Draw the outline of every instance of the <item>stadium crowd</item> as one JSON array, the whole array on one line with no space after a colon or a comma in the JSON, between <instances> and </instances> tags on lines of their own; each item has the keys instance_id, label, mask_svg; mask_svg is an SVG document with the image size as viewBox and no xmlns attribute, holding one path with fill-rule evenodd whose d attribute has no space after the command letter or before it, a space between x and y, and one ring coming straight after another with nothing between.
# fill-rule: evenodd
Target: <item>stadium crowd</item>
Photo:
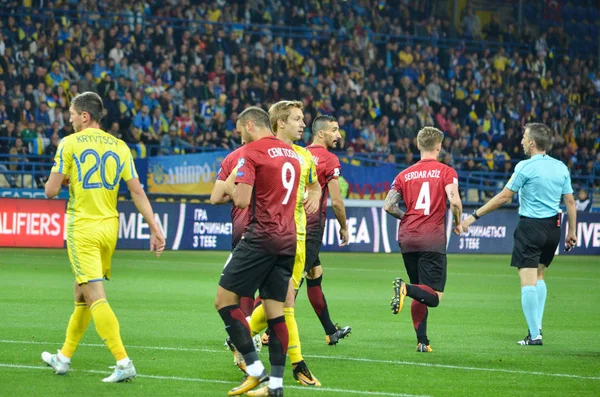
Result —
<instances>
[{"instance_id":1,"label":"stadium crowd","mask_svg":"<svg viewBox=\"0 0 600 397\"><path fill-rule=\"evenodd\" d=\"M463 171L484 170L510 172L516 160L524 158L520 144L523 124L535 121L546 123L555 132L550 153L565 162L573 174L585 176L600 173L600 70L597 64L598 39L570 37L561 25L540 32L501 22L495 17L484 27L470 6L464 9L459 32L449 19L432 16L431 1L402 0L306 1L301 3L282 0L227 1L155 0L124 2L109 0L50 1L43 4L53 9L17 8L12 0L0 2L0 154L54 154L61 137L72 133L68 110L72 97L83 91L97 91L105 100L104 128L129 143L137 157L221 148L232 149L241 144L235 126L236 116L248 105L267 107L280 99L303 100L307 125L303 140L309 142L311 121L320 113L337 116L343 136L344 161L359 164L359 154L405 167L417 161L416 134L423 125L435 125L444 132L443 161ZM479 40L480 50L467 49L464 39ZM437 45L444 39L456 39L452 45Z\"/></svg>"}]
</instances>

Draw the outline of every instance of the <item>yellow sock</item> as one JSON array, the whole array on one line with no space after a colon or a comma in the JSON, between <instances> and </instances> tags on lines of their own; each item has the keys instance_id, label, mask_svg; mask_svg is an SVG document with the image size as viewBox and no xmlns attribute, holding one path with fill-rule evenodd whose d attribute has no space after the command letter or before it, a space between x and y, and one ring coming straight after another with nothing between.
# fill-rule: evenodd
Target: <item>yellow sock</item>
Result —
<instances>
[{"instance_id":1,"label":"yellow sock","mask_svg":"<svg viewBox=\"0 0 600 397\"><path fill-rule=\"evenodd\" d=\"M65 357L70 358L72 357L89 324L91 317L90 310L85 302L75 302L75 306L74 311L70 318L66 333L66 338L62 348L61 347L61 352Z\"/></svg>"},{"instance_id":2,"label":"yellow sock","mask_svg":"<svg viewBox=\"0 0 600 397\"><path fill-rule=\"evenodd\" d=\"M122 342L120 334L120 327L117 319L106 299L99 299L92 304L90 310L98 333L105 344L109 349L117 362L128 357Z\"/></svg>"},{"instance_id":3,"label":"yellow sock","mask_svg":"<svg viewBox=\"0 0 600 397\"><path fill-rule=\"evenodd\" d=\"M295 308L284 308L284 316L289 336L289 340L287 353L290 359L291 363L295 364L303 360L301 349L301 345L299 336L299 332L297 324L295 317Z\"/></svg>"},{"instance_id":4,"label":"yellow sock","mask_svg":"<svg viewBox=\"0 0 600 397\"><path fill-rule=\"evenodd\" d=\"M252 336L256 335L267 328L267 321L263 305L262 304L257 307L253 311L250 319L249 324L251 331Z\"/></svg>"}]
</instances>

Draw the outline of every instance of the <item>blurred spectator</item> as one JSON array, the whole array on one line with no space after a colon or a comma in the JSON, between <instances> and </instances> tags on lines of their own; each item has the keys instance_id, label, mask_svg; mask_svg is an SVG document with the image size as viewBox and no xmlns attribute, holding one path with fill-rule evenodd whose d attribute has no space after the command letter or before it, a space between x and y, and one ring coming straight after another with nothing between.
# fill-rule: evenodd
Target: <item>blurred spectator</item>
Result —
<instances>
[{"instance_id":1,"label":"blurred spectator","mask_svg":"<svg viewBox=\"0 0 600 397\"><path fill-rule=\"evenodd\" d=\"M169 134L164 134L160 142L160 148L159 155L179 154L183 153L185 150L189 150L193 148L193 146L187 142L178 137L178 130L177 126L173 125L169 127Z\"/></svg>"},{"instance_id":2,"label":"blurred spectator","mask_svg":"<svg viewBox=\"0 0 600 397\"><path fill-rule=\"evenodd\" d=\"M474 13L473 9L469 7L466 14L462 19L461 24L462 32L465 37L471 39L477 39L481 38L481 23L479 17Z\"/></svg>"},{"instance_id":3,"label":"blurred spectator","mask_svg":"<svg viewBox=\"0 0 600 397\"><path fill-rule=\"evenodd\" d=\"M591 210L592 204L592 199L589 197L586 189L580 189L578 193L578 197L576 201L575 202L577 211L588 212Z\"/></svg>"}]
</instances>

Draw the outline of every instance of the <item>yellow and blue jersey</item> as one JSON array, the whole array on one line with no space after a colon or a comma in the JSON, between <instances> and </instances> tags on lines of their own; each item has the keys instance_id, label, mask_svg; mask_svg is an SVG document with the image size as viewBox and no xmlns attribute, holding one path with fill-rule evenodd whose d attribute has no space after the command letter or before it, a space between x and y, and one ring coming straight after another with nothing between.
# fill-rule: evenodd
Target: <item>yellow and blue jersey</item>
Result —
<instances>
[{"instance_id":1,"label":"yellow and blue jersey","mask_svg":"<svg viewBox=\"0 0 600 397\"><path fill-rule=\"evenodd\" d=\"M309 183L312 183L317 180L316 168L312 154L306 149L297 145L292 145L293 149L299 157L301 168L301 177L299 178L295 214L295 219L297 231L297 236L298 240L304 241L306 237L306 215L303 204L306 188Z\"/></svg>"},{"instance_id":2,"label":"yellow and blue jersey","mask_svg":"<svg viewBox=\"0 0 600 397\"><path fill-rule=\"evenodd\" d=\"M66 137L61 142L57 150L52 171L65 175L69 178L69 187L70 197L67 210L68 220L68 228L78 225L119 217L116 207L120 179L128 180L138 177L130 150L123 141L99 129L89 128L84 130Z\"/></svg>"}]
</instances>

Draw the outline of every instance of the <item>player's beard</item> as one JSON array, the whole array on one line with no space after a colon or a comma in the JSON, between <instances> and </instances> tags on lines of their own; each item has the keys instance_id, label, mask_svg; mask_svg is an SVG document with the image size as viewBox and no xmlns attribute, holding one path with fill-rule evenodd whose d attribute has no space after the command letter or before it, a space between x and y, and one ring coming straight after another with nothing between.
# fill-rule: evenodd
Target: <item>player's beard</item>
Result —
<instances>
[{"instance_id":1,"label":"player's beard","mask_svg":"<svg viewBox=\"0 0 600 397\"><path fill-rule=\"evenodd\" d=\"M327 145L327 149L332 150L330 149L334 149L338 146L339 142L337 139L333 138Z\"/></svg>"},{"instance_id":2,"label":"player's beard","mask_svg":"<svg viewBox=\"0 0 600 397\"><path fill-rule=\"evenodd\" d=\"M242 141L242 142L247 143L252 142L253 140L251 135L246 129L242 129L241 133Z\"/></svg>"}]
</instances>

